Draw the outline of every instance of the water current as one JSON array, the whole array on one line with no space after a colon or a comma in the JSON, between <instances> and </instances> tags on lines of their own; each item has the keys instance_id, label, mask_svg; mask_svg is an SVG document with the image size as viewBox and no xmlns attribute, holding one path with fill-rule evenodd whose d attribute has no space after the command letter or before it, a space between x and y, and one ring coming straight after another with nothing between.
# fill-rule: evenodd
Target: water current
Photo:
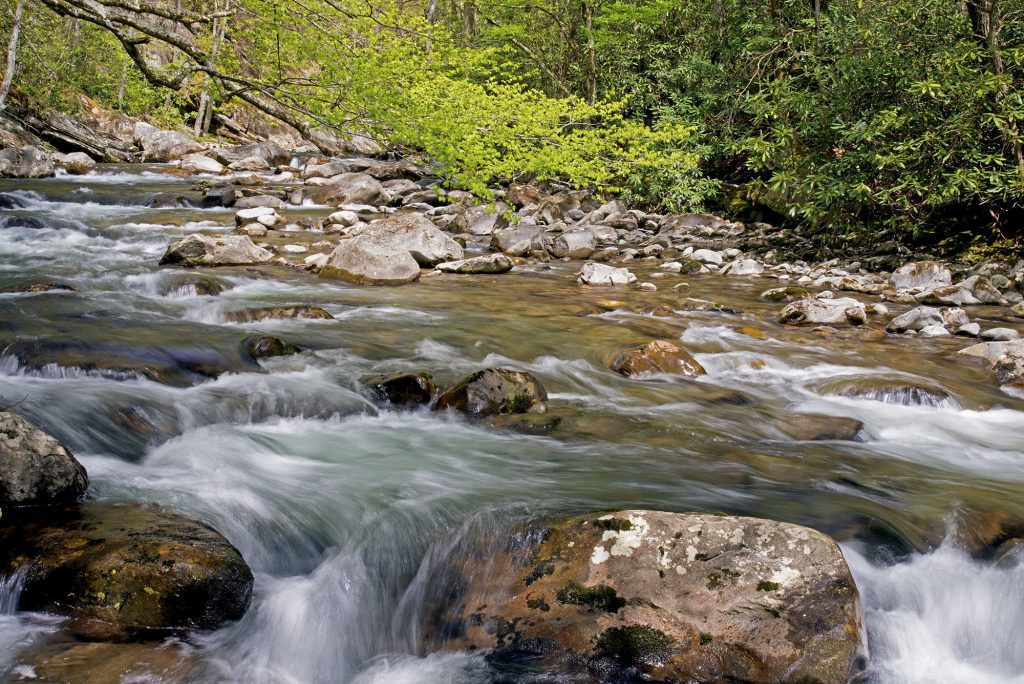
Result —
<instances>
[{"instance_id":1,"label":"water current","mask_svg":"<svg viewBox=\"0 0 1024 684\"><path fill-rule=\"evenodd\" d=\"M163 174L157 166L111 166L90 176L0 183L0 287L28 279L66 282L78 291L0 295L0 400L67 444L90 472L90 498L149 500L207 520L239 549L256 575L253 605L241 622L173 644L175 657L190 660L195 681L267 684L544 681L543 675L497 672L478 655L424 653L418 636L424 600L444 572L448 548L473 529L500 533L520 521L618 507L753 515L812 526L838 538L861 591L871 652L873 682L1024 683L1024 564L1011 555L998 561L971 556L959 542L982 511L1024 517L1024 399L1000 391L981 369L955 359L963 339L900 339L868 329L829 335L774 323L779 305L759 301L758 293L778 283L766 278L687 276L688 296L709 299L742 312L681 311L676 275L658 280L658 292L580 287L572 263L526 266L501 276L430 276L398 289L350 286L279 266L208 270L231 288L215 298L172 286L182 271L156 266L169 241L194 231L228 231L233 225L231 210L146 206L162 192L194 197L192 179ZM372 373L429 370L442 386L484 366L526 369L539 377L564 421L553 433L534 437L431 413L384 410L368 401L359 384ZM0 673L16 682L36 675L24 658L60 628L51 617L17 612L18 577L0 582ZM698 381L629 380L607 370L618 348L656 338L673 340L693 352L709 373ZM865 424L864 442L792 441L776 427L777 421L805 412L857 418ZM248 306L321 305L336 319L230 323L224 313ZM238 341L255 332L278 335L306 351L251 367L238 362ZM76 360L99 355L167 370L168 383ZM214 380L189 374L198 363L231 369ZM1001 310L978 307L972 319L998 318ZM285 241L304 243L324 238L299 231ZM130 681L176 681L150 671ZM320 216L328 210L308 206L297 212ZM631 266L645 280L653 268Z\"/></svg>"}]
</instances>

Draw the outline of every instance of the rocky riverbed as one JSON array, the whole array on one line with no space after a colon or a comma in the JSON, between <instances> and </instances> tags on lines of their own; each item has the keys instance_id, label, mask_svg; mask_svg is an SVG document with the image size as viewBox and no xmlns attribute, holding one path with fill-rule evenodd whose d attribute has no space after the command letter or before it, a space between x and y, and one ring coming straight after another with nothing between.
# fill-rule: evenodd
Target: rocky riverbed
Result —
<instances>
[{"instance_id":1,"label":"rocky riverbed","mask_svg":"<svg viewBox=\"0 0 1024 684\"><path fill-rule=\"evenodd\" d=\"M1021 282L1024 264L988 262L970 268L900 251L810 263L799 238L765 223L734 223L714 216L652 214L558 187L517 184L480 199L439 186L429 167L411 160L336 157L269 144L209 150L178 134L141 127L134 134L147 164L98 164L22 150L0 158L1 181L0 386L9 436L0 463L4 582L0 667L10 679L282 682L501 681L848 681L1012 681L1024 667L1013 636L1024 621L1019 592L1024 515Z\"/></svg>"}]
</instances>

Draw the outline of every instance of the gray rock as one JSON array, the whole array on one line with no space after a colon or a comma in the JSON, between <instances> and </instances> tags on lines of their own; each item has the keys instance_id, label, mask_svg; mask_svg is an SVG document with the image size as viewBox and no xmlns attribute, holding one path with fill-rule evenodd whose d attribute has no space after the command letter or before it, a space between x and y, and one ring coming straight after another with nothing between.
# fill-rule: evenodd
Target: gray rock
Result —
<instances>
[{"instance_id":1,"label":"gray rock","mask_svg":"<svg viewBox=\"0 0 1024 684\"><path fill-rule=\"evenodd\" d=\"M182 157L179 168L185 171L196 174L206 173L207 174L221 174L225 172L225 167L214 159L203 154L189 154Z\"/></svg>"},{"instance_id":2,"label":"gray rock","mask_svg":"<svg viewBox=\"0 0 1024 684\"><path fill-rule=\"evenodd\" d=\"M580 284L601 285L623 285L636 282L636 276L625 268L616 268L605 264L595 263L586 263L577 275Z\"/></svg>"},{"instance_id":3,"label":"gray rock","mask_svg":"<svg viewBox=\"0 0 1024 684\"><path fill-rule=\"evenodd\" d=\"M991 328L980 333L980 337L984 340L989 341L996 341L1005 342L1019 339L1020 335L1018 331L1010 328Z\"/></svg>"},{"instance_id":4,"label":"gray rock","mask_svg":"<svg viewBox=\"0 0 1024 684\"><path fill-rule=\"evenodd\" d=\"M241 226L248 225L254 222L258 222L266 224L260 220L266 217L272 220L271 226L282 221L274 207L268 206L255 206L238 210L235 214L235 221L236 225Z\"/></svg>"},{"instance_id":5,"label":"gray rock","mask_svg":"<svg viewBox=\"0 0 1024 684\"><path fill-rule=\"evenodd\" d=\"M863 666L866 651L857 588L837 543L823 534L805 527L761 519L710 514L630 510L607 514L597 513L519 529L509 538L485 539L454 567L479 569L452 583L460 592L443 596L441 615L428 615L427 633L440 648L489 651L491 658L552 668L602 681L715 682L816 682L820 684L846 684ZM488 559L485 568L467 559Z\"/></svg>"},{"instance_id":6,"label":"gray rock","mask_svg":"<svg viewBox=\"0 0 1024 684\"><path fill-rule=\"evenodd\" d=\"M63 156L62 164L67 172L72 175L84 175L88 173L96 167L96 162L87 154L83 152L74 152Z\"/></svg>"},{"instance_id":7,"label":"gray rock","mask_svg":"<svg viewBox=\"0 0 1024 684\"><path fill-rule=\"evenodd\" d=\"M513 261L503 254L488 254L473 258L443 263L436 265L437 270L445 272L471 274L494 274L505 273L513 269Z\"/></svg>"},{"instance_id":8,"label":"gray rock","mask_svg":"<svg viewBox=\"0 0 1024 684\"><path fill-rule=\"evenodd\" d=\"M350 172L351 168L347 162L340 160L331 160L321 164L307 164L302 171L303 178L329 178Z\"/></svg>"},{"instance_id":9,"label":"gray rock","mask_svg":"<svg viewBox=\"0 0 1024 684\"><path fill-rule=\"evenodd\" d=\"M18 148L6 148L0 152L0 177L31 178L53 177L56 168L53 158L43 150L29 146Z\"/></svg>"},{"instance_id":10,"label":"gray rock","mask_svg":"<svg viewBox=\"0 0 1024 684\"><path fill-rule=\"evenodd\" d=\"M930 290L950 285L952 281L952 274L947 266L937 261L921 261L906 264L894 271L889 280L891 284L900 290L921 289Z\"/></svg>"},{"instance_id":11,"label":"gray rock","mask_svg":"<svg viewBox=\"0 0 1024 684\"><path fill-rule=\"evenodd\" d=\"M723 270L723 272L736 276L759 275L764 273L764 268L756 261L752 259L740 259L733 262L728 266L728 270Z\"/></svg>"},{"instance_id":12,"label":"gray rock","mask_svg":"<svg viewBox=\"0 0 1024 684\"><path fill-rule=\"evenodd\" d=\"M250 160L262 169L274 166L287 165L291 159L291 154L276 143L268 141L264 142L216 149L211 151L212 156L218 161L226 166L246 160Z\"/></svg>"},{"instance_id":13,"label":"gray rock","mask_svg":"<svg viewBox=\"0 0 1024 684\"><path fill-rule=\"evenodd\" d=\"M945 322L938 308L919 306L895 318L886 326L886 331L894 333L902 333L908 331L919 331L926 327L933 326L944 326Z\"/></svg>"},{"instance_id":14,"label":"gray rock","mask_svg":"<svg viewBox=\"0 0 1024 684\"><path fill-rule=\"evenodd\" d=\"M780 314L779 321L783 323L796 324L845 324L860 325L866 322L867 318L866 311L863 303L849 297L824 299L813 297L807 297L788 304Z\"/></svg>"},{"instance_id":15,"label":"gray rock","mask_svg":"<svg viewBox=\"0 0 1024 684\"><path fill-rule=\"evenodd\" d=\"M543 249L544 226L520 223L504 229L497 230L492 234L491 248L499 251L508 253L511 247L526 240L530 245L530 249Z\"/></svg>"},{"instance_id":16,"label":"gray rock","mask_svg":"<svg viewBox=\"0 0 1024 684\"><path fill-rule=\"evenodd\" d=\"M439 397L434 408L435 412L450 409L479 418L501 414L534 413L542 413L546 411L547 393L537 379L530 373L506 368L488 368L474 373L466 377Z\"/></svg>"},{"instance_id":17,"label":"gray rock","mask_svg":"<svg viewBox=\"0 0 1024 684\"><path fill-rule=\"evenodd\" d=\"M691 259L704 264L708 264L721 265L723 260L722 253L707 249L696 249L690 256Z\"/></svg>"},{"instance_id":18,"label":"gray rock","mask_svg":"<svg viewBox=\"0 0 1024 684\"><path fill-rule=\"evenodd\" d=\"M186 155L202 151L204 147L185 134L175 131L169 131L154 129L142 133L139 138L139 143L143 150L142 157L144 161L155 162L167 162L180 159Z\"/></svg>"},{"instance_id":19,"label":"gray rock","mask_svg":"<svg viewBox=\"0 0 1024 684\"><path fill-rule=\"evenodd\" d=\"M0 507L5 508L21 506L42 506L73 502L83 495L88 485L88 477L85 469L60 442L37 428L19 415L8 412L0 412Z\"/></svg>"},{"instance_id":20,"label":"gray rock","mask_svg":"<svg viewBox=\"0 0 1024 684\"><path fill-rule=\"evenodd\" d=\"M987 278L980 276L972 276L960 283L927 291L917 296L918 301L928 304L942 304L958 306L982 304L996 304L1007 305L1006 300Z\"/></svg>"},{"instance_id":21,"label":"gray rock","mask_svg":"<svg viewBox=\"0 0 1024 684\"><path fill-rule=\"evenodd\" d=\"M415 281L421 276L420 266L407 250L395 251L390 244L377 235L360 235L342 240L327 258L326 262L319 270L320 276L338 279L359 284L382 285L400 285Z\"/></svg>"},{"instance_id":22,"label":"gray rock","mask_svg":"<svg viewBox=\"0 0 1024 684\"><path fill-rule=\"evenodd\" d=\"M451 229L476 235L492 235L495 231L508 227L508 221L505 215L511 208L503 202L499 202L493 207L481 205L464 206L456 216L451 225Z\"/></svg>"},{"instance_id":23,"label":"gray rock","mask_svg":"<svg viewBox=\"0 0 1024 684\"><path fill-rule=\"evenodd\" d=\"M283 209L288 206L281 198L269 195L252 195L236 199L234 206L237 210L261 207L267 207L275 209Z\"/></svg>"},{"instance_id":24,"label":"gray rock","mask_svg":"<svg viewBox=\"0 0 1024 684\"><path fill-rule=\"evenodd\" d=\"M981 328L979 324L975 323L968 323L956 329L955 333L957 336L974 337L978 337L981 332Z\"/></svg>"},{"instance_id":25,"label":"gray rock","mask_svg":"<svg viewBox=\"0 0 1024 684\"><path fill-rule=\"evenodd\" d=\"M951 334L943 325L930 325L922 328L918 333L921 337L929 338L944 337L951 336Z\"/></svg>"},{"instance_id":26,"label":"gray rock","mask_svg":"<svg viewBox=\"0 0 1024 684\"><path fill-rule=\"evenodd\" d=\"M161 260L159 265L204 266L249 265L270 262L274 257L273 253L254 244L248 236L240 235L211 236L195 233L170 245Z\"/></svg>"},{"instance_id":27,"label":"gray rock","mask_svg":"<svg viewBox=\"0 0 1024 684\"><path fill-rule=\"evenodd\" d=\"M556 258L585 259L592 255L596 249L596 241L592 232L587 229L566 231L556 236L548 236L544 238L545 247L550 254Z\"/></svg>"},{"instance_id":28,"label":"gray rock","mask_svg":"<svg viewBox=\"0 0 1024 684\"><path fill-rule=\"evenodd\" d=\"M379 181L371 176L363 173L345 173L331 179L330 183L314 189L311 194L315 202L319 204L337 205L346 204L361 204L373 206L385 205L391 200L387 191Z\"/></svg>"}]
</instances>

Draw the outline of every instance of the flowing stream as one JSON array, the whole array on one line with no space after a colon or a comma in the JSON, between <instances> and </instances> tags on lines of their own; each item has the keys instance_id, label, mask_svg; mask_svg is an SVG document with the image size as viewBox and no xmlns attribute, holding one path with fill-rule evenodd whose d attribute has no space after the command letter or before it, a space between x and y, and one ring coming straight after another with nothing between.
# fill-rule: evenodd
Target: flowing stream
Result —
<instances>
[{"instance_id":1,"label":"flowing stream","mask_svg":"<svg viewBox=\"0 0 1024 684\"><path fill-rule=\"evenodd\" d=\"M421 652L419 620L432 587L445 572L446 553L461 536L485 530L496 535L521 520L619 507L756 515L815 527L839 539L861 590L871 652L870 678L876 682L1024 683L1024 565L1018 557L978 561L953 540L971 532L970 510L1024 517L1024 400L998 390L982 369L955 360L963 339L901 339L853 329L829 336L772 322L780 306L757 300L773 279L688 276L689 294L740 309L743 313L688 312L651 316L642 306L675 308L682 296L670 288L680 277L661 279L658 292L579 287L572 276L579 264L556 262L499 276L431 276L399 289L346 286L282 267L208 270L232 287L216 298L170 287L183 271L156 266L169 241L196 230L231 230L231 210L146 207L158 192L190 195L192 179L162 174L156 166L107 167L90 176L1 182L0 286L27 279L58 280L79 291L0 295L0 400L67 444L91 474L90 498L150 500L206 520L238 547L257 577L252 606L242 621L176 645L200 681L258 683L555 681L539 673L497 672L479 656ZM360 381L372 373L429 370L442 387L477 369L497 365L529 370L543 382L564 423L550 435L530 436L423 411L381 411L360 392ZM698 381L628 380L608 371L608 361L622 347L656 338L674 340L695 354L709 374ZM49 617L16 612L17 577L0 583L0 672L15 682L36 675L23 658L58 628ZM775 422L805 412L857 418L866 425L863 442L793 442ZM225 312L246 306L321 305L336 319L227 323ZM238 342L253 331L276 335L307 351L263 362L265 372L238 363ZM170 384L75 360L84 351L167 369ZM199 383L186 369L221 365L236 371ZM970 313L983 320L1002 312L981 307ZM171 681L154 672L136 681ZM25 348L42 361L25 364ZM652 269L630 266L644 280Z\"/></svg>"}]
</instances>

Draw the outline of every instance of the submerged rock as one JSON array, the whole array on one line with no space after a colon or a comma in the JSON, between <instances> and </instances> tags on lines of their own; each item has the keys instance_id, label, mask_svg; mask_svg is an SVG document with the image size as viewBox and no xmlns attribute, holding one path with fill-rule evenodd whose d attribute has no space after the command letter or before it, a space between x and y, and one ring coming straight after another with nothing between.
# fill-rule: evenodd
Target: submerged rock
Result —
<instances>
[{"instance_id":1,"label":"submerged rock","mask_svg":"<svg viewBox=\"0 0 1024 684\"><path fill-rule=\"evenodd\" d=\"M299 347L274 336L266 335L255 335L243 338L241 345L242 351L255 360L297 354L302 351Z\"/></svg>"},{"instance_id":2,"label":"submerged rock","mask_svg":"<svg viewBox=\"0 0 1024 684\"><path fill-rule=\"evenodd\" d=\"M77 292L77 289L69 285L63 283L50 281L34 281L30 282L17 283L0 288L0 293L36 293L52 291L73 292Z\"/></svg>"},{"instance_id":3,"label":"submerged rock","mask_svg":"<svg viewBox=\"0 0 1024 684\"><path fill-rule=\"evenodd\" d=\"M783 310L779 317L779 322L793 324L842 324L860 325L866 322L867 318L864 304L852 298L847 297L838 298L807 297L788 304Z\"/></svg>"},{"instance_id":4,"label":"submerged rock","mask_svg":"<svg viewBox=\"0 0 1024 684\"><path fill-rule=\"evenodd\" d=\"M864 428L864 423L853 418L815 414L798 414L781 419L776 424L779 430L794 440L805 441L837 440L848 441L859 441L860 434Z\"/></svg>"},{"instance_id":5,"label":"submerged rock","mask_svg":"<svg viewBox=\"0 0 1024 684\"><path fill-rule=\"evenodd\" d=\"M179 265L187 267L204 266L246 265L266 263L275 258L273 253L254 244L248 236L237 235L209 236L198 233L194 233L170 245L160 261L160 265Z\"/></svg>"},{"instance_id":6,"label":"submerged rock","mask_svg":"<svg viewBox=\"0 0 1024 684\"><path fill-rule=\"evenodd\" d=\"M667 374L691 377L705 375L707 371L689 353L671 342L656 340L651 342L621 351L611 364L611 369L625 376L634 376L650 374Z\"/></svg>"},{"instance_id":7,"label":"submerged rock","mask_svg":"<svg viewBox=\"0 0 1024 684\"><path fill-rule=\"evenodd\" d=\"M86 491L89 480L85 469L58 440L42 431L17 414L0 411L0 510L18 506L45 506L72 502L80 498Z\"/></svg>"},{"instance_id":8,"label":"submerged rock","mask_svg":"<svg viewBox=\"0 0 1024 684\"><path fill-rule=\"evenodd\" d=\"M436 395L438 390L430 374L426 373L416 373L401 372L393 374L373 376L366 381L365 385L378 402L399 406L413 406L429 404Z\"/></svg>"},{"instance_id":9,"label":"submerged rock","mask_svg":"<svg viewBox=\"0 0 1024 684\"><path fill-rule=\"evenodd\" d=\"M902 378L872 377L856 377L852 378L840 378L821 385L817 390L823 394L831 394L856 399L862 399L906 406L921 406L936 407L955 402L952 394L940 386L926 383L921 381Z\"/></svg>"},{"instance_id":10,"label":"submerged rock","mask_svg":"<svg viewBox=\"0 0 1024 684\"><path fill-rule=\"evenodd\" d=\"M440 396L433 410L451 409L477 417L485 417L498 414L509 414L533 412L540 413L546 411L547 393L536 378L530 373L504 368L491 368L478 371L468 376Z\"/></svg>"},{"instance_id":11,"label":"submerged rock","mask_svg":"<svg viewBox=\"0 0 1024 684\"><path fill-rule=\"evenodd\" d=\"M216 296L229 289L230 285L211 277L193 274L181 274L173 277L161 285L159 291L162 296Z\"/></svg>"},{"instance_id":12,"label":"submerged rock","mask_svg":"<svg viewBox=\"0 0 1024 684\"><path fill-rule=\"evenodd\" d=\"M244 323L275 319L298 319L331 320L335 319L330 313L320 307L308 305L285 307L254 307L229 312L225 312L224 316L227 321L239 323Z\"/></svg>"},{"instance_id":13,"label":"submerged rock","mask_svg":"<svg viewBox=\"0 0 1024 684\"><path fill-rule=\"evenodd\" d=\"M6 516L0 530L0 566L10 573L25 565L24 582L18 608L70 616L67 627L79 635L102 640L126 639L217 627L227 621L239 619L245 613L251 598L253 575L237 550L219 533L198 520L151 506L93 502L41 514Z\"/></svg>"},{"instance_id":14,"label":"submerged rock","mask_svg":"<svg viewBox=\"0 0 1024 684\"><path fill-rule=\"evenodd\" d=\"M461 590L426 627L436 644L448 649L485 649L493 659L584 671L601 681L676 681L808 682L843 684L864 665L858 591L836 541L810 528L755 518L631 510L618 513L584 515L544 527L525 529L481 553L489 560L484 568L474 561L456 586Z\"/></svg>"}]
</instances>

